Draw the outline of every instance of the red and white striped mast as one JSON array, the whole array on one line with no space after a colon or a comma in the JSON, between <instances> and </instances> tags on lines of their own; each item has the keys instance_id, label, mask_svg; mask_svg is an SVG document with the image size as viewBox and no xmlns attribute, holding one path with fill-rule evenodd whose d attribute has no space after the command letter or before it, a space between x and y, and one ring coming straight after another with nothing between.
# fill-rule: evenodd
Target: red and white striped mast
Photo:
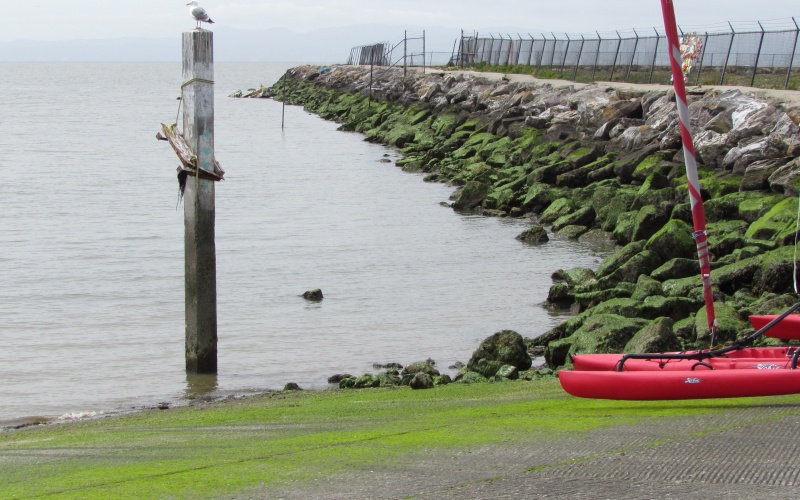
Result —
<instances>
[{"instance_id":1,"label":"red and white striped mast","mask_svg":"<svg viewBox=\"0 0 800 500\"><path fill-rule=\"evenodd\" d=\"M710 273L710 267L705 216L698 175L696 156L692 138L690 118L686 93L684 76L681 65L681 55L673 4L673 0L661 0L665 29L668 43L673 83L679 115L682 141L693 221L694 231L692 235L696 241L709 329L711 333L711 345L716 344L716 324Z\"/></svg>"}]
</instances>

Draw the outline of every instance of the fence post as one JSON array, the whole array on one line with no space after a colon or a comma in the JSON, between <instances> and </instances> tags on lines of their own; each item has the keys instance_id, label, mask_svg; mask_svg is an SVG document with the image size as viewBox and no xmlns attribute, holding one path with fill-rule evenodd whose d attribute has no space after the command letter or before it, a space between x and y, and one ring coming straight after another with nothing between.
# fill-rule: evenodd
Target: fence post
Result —
<instances>
[{"instance_id":1,"label":"fence post","mask_svg":"<svg viewBox=\"0 0 800 500\"><path fill-rule=\"evenodd\" d=\"M553 37L553 47L551 52L551 56L550 63L551 69L553 69L555 62L554 58L555 56L556 42L556 38L553 32L550 33Z\"/></svg>"},{"instance_id":2,"label":"fence post","mask_svg":"<svg viewBox=\"0 0 800 500\"><path fill-rule=\"evenodd\" d=\"M800 26L798 26L797 22L793 16L792 19L796 27L795 39L794 42L791 57L789 61L787 75L785 83L785 89L788 89L792 69L793 65L793 61L796 53L796 49L798 40L798 34L800 34Z\"/></svg>"},{"instance_id":3,"label":"fence post","mask_svg":"<svg viewBox=\"0 0 800 500\"><path fill-rule=\"evenodd\" d=\"M532 66L533 53L534 47L534 38L529 32L528 35L531 40L530 49L529 53L528 66Z\"/></svg>"},{"instance_id":4,"label":"fence post","mask_svg":"<svg viewBox=\"0 0 800 500\"><path fill-rule=\"evenodd\" d=\"M615 55L614 62L613 60L612 68L609 81L613 81L613 77L615 70L616 66L622 39L621 36L617 30L616 32L618 36L618 42Z\"/></svg>"},{"instance_id":5,"label":"fence post","mask_svg":"<svg viewBox=\"0 0 800 500\"><path fill-rule=\"evenodd\" d=\"M598 43L596 53L591 79L593 82L595 79L595 75L598 61L599 57L600 49L602 41L602 37L600 36L599 32L595 31L598 37Z\"/></svg>"},{"instance_id":6,"label":"fence post","mask_svg":"<svg viewBox=\"0 0 800 500\"><path fill-rule=\"evenodd\" d=\"M576 81L576 78L579 65L582 54L582 50L584 46L585 40L584 36L582 34L581 37L581 44L579 50L578 56L576 62L575 69L573 75L573 81Z\"/></svg>"},{"instance_id":7,"label":"fence post","mask_svg":"<svg viewBox=\"0 0 800 500\"><path fill-rule=\"evenodd\" d=\"M425 63L426 55L426 49L425 30L423 30L422 35L422 46L423 44L422 56L423 60L422 63L423 74L425 74L426 70L426 61Z\"/></svg>"},{"instance_id":8,"label":"fence post","mask_svg":"<svg viewBox=\"0 0 800 500\"><path fill-rule=\"evenodd\" d=\"M763 41L765 34L763 27L759 20L757 22L761 30L761 35L753 71L751 78L750 86L753 87L758 66L760 58L762 46L763 46Z\"/></svg>"},{"instance_id":9,"label":"fence post","mask_svg":"<svg viewBox=\"0 0 800 500\"><path fill-rule=\"evenodd\" d=\"M571 40L569 37L568 33L564 33L567 39L567 45L565 50L564 51L564 56L562 59L561 69L560 74L564 75L563 74L565 67L566 60L569 50L571 42Z\"/></svg>"},{"instance_id":10,"label":"fence post","mask_svg":"<svg viewBox=\"0 0 800 500\"><path fill-rule=\"evenodd\" d=\"M404 31L403 47L404 51L403 62L403 73L404 79L406 79L407 73L407 31Z\"/></svg>"},{"instance_id":11,"label":"fence post","mask_svg":"<svg viewBox=\"0 0 800 500\"><path fill-rule=\"evenodd\" d=\"M492 65L493 52L494 42L494 38L492 34L490 33L491 42L490 43L489 51L488 66ZM484 44L484 48L485 50L485 46Z\"/></svg>"},{"instance_id":12,"label":"fence post","mask_svg":"<svg viewBox=\"0 0 800 500\"><path fill-rule=\"evenodd\" d=\"M540 70L542 65L543 59L546 43L547 40L545 35L543 34L542 33L543 39L543 43L542 47L541 52L538 59L537 66L537 74L538 74Z\"/></svg>"},{"instance_id":13,"label":"fence post","mask_svg":"<svg viewBox=\"0 0 800 500\"><path fill-rule=\"evenodd\" d=\"M719 85L724 85L724 81L726 72L733 43L735 35L735 31L731 23L729 21L728 23L731 30L731 37L725 61L723 68Z\"/></svg>"},{"instance_id":14,"label":"fence post","mask_svg":"<svg viewBox=\"0 0 800 500\"><path fill-rule=\"evenodd\" d=\"M184 84L182 86L183 126L186 139L196 158L195 175L186 176L184 192L185 252L185 352L186 370L191 373L217 373L217 316L215 230L215 182L202 172L215 172L214 138L213 32L201 29L183 32L182 43Z\"/></svg>"},{"instance_id":15,"label":"fence post","mask_svg":"<svg viewBox=\"0 0 800 500\"><path fill-rule=\"evenodd\" d=\"M654 27L654 31L656 35L656 40L653 57L651 67L650 76L649 74L648 84L652 83L653 76L654 72L654 68L657 60L658 48L661 38L656 28Z\"/></svg>"},{"instance_id":16,"label":"fence post","mask_svg":"<svg viewBox=\"0 0 800 500\"><path fill-rule=\"evenodd\" d=\"M705 52L703 49L701 54L698 68L696 81L695 85L698 86L700 85L700 79L702 71L704 58L705 58ZM708 37L708 32L705 32L703 40L703 46L704 48L707 41Z\"/></svg>"},{"instance_id":17,"label":"fence post","mask_svg":"<svg viewBox=\"0 0 800 500\"><path fill-rule=\"evenodd\" d=\"M625 79L629 81L632 68L636 54L636 51L638 46L639 38L638 34L635 29L633 29L636 39L634 46L633 51L630 62L626 77Z\"/></svg>"}]
</instances>

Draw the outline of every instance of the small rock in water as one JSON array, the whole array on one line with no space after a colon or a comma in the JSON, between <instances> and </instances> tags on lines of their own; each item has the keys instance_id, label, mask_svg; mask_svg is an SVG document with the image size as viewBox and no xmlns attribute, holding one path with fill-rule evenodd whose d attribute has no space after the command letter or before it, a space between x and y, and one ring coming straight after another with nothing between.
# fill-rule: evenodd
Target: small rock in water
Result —
<instances>
[{"instance_id":1,"label":"small rock in water","mask_svg":"<svg viewBox=\"0 0 800 500\"><path fill-rule=\"evenodd\" d=\"M329 384L338 384L343 379L352 376L348 374L335 374L330 377L327 380Z\"/></svg>"},{"instance_id":2,"label":"small rock in water","mask_svg":"<svg viewBox=\"0 0 800 500\"><path fill-rule=\"evenodd\" d=\"M373 365L372 365L374 369L391 369L402 370L404 366L398 363L397 363L391 362L393 363L380 364L382 363L373 363Z\"/></svg>"},{"instance_id":3,"label":"small rock in water","mask_svg":"<svg viewBox=\"0 0 800 500\"><path fill-rule=\"evenodd\" d=\"M165 410L170 408L170 404L167 402L162 402L157 405L157 407L158 409Z\"/></svg>"},{"instance_id":4,"label":"small rock in water","mask_svg":"<svg viewBox=\"0 0 800 500\"><path fill-rule=\"evenodd\" d=\"M297 384L293 382L290 382L285 385L283 390L286 391L302 391L303 389Z\"/></svg>"},{"instance_id":5,"label":"small rock in water","mask_svg":"<svg viewBox=\"0 0 800 500\"><path fill-rule=\"evenodd\" d=\"M459 370L465 366L463 362L459 361L456 361L453 365L449 366L448 369L455 370Z\"/></svg>"},{"instance_id":6,"label":"small rock in water","mask_svg":"<svg viewBox=\"0 0 800 500\"><path fill-rule=\"evenodd\" d=\"M312 301L320 301L323 299L323 295L321 289L313 289L315 290L310 290L303 293L302 297L307 300Z\"/></svg>"}]
</instances>

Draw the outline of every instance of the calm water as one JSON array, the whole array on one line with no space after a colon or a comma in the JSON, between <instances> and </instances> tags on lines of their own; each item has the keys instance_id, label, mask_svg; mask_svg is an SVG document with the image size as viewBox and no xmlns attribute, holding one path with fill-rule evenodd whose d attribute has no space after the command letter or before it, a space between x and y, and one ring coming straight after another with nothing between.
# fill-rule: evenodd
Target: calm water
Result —
<instances>
[{"instance_id":1,"label":"calm water","mask_svg":"<svg viewBox=\"0 0 800 500\"><path fill-rule=\"evenodd\" d=\"M265 63L218 63L216 69L216 152L228 179L217 186L217 220L219 371L218 377L187 377L183 368L183 218L175 173L178 161L168 144L154 140L160 123L175 121L181 76L180 63L1 63L0 68L0 164L3 174L0 196L0 421L35 415L51 416L128 408L205 392L215 394L280 388L291 380L306 388L323 388L333 372L370 372L373 362L411 362L431 357L443 368L458 360L466 362L480 340L500 329L513 329L528 337L542 333L562 320L542 309L553 269L597 265L599 255L581 244L556 240L536 248L515 241L526 222L460 215L440 205L452 190L379 161L386 154L398 159L396 152L363 141L361 135L338 132L336 126L294 107L286 107L286 129L281 129L281 104L270 100L238 100L225 97L236 90L275 82L289 65ZM319 304L306 303L299 294L320 287L326 298Z\"/></svg>"}]
</instances>

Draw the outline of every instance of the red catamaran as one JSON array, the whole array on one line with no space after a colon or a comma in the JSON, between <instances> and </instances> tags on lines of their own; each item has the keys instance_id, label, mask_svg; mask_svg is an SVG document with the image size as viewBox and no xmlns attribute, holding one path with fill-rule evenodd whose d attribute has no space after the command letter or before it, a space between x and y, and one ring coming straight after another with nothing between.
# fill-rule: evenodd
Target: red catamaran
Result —
<instances>
[{"instance_id":1,"label":"red catamaran","mask_svg":"<svg viewBox=\"0 0 800 500\"><path fill-rule=\"evenodd\" d=\"M800 393L800 370L796 369L800 355L800 347L752 347L755 340L762 335L785 339L800 339L800 315L791 314L800 308L799 302L779 316L751 316L750 320L757 331L724 348L684 352L640 354L588 354L572 356L573 370L559 371L560 384L569 393L578 397L624 400L665 400L762 396ZM710 275L710 266L704 209L701 197L694 147L692 140L684 78L679 60L680 56L677 31L672 0L661 0L680 124L694 227L693 237L696 241L709 328L711 332L712 345L716 344L716 325Z\"/></svg>"}]
</instances>

